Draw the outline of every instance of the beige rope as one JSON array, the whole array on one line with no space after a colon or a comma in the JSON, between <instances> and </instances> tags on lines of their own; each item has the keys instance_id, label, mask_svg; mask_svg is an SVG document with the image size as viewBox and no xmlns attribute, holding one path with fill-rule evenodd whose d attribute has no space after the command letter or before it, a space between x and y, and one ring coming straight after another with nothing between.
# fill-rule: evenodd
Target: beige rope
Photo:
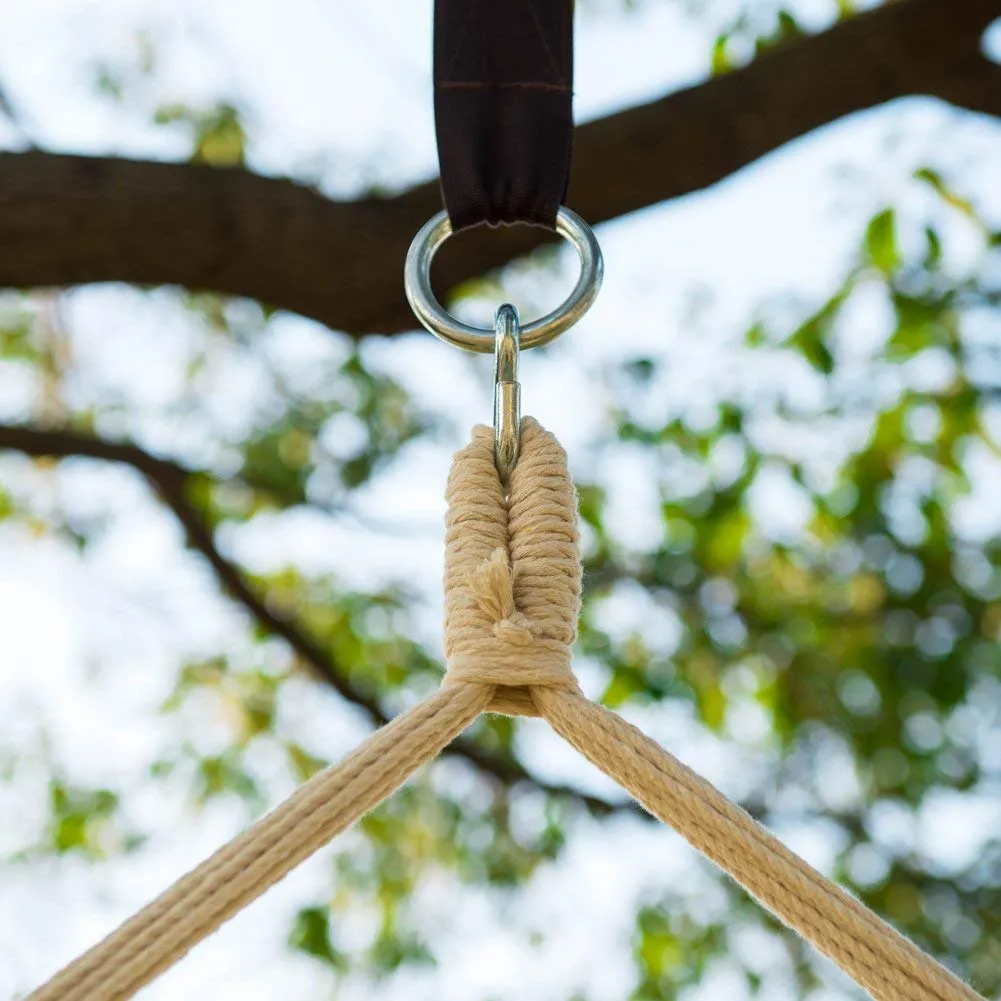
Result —
<instances>
[{"instance_id":1,"label":"beige rope","mask_svg":"<svg viewBox=\"0 0 1001 1001\"><path fill-rule=\"evenodd\" d=\"M948 1001L980 997L833 882L824 878L736 805L630 724L582 696L569 667L579 608L580 570L576 528L576 499L562 447L534 421L526 418L522 428L522 455L510 478L510 567L504 551L504 499L493 464L492 430L478 427L470 446L457 456L450 477L446 548L446 635L449 639L449 679L498 684L490 709L544 716L557 732L657 816L733 877L779 918L804 936L876 998L897 1001Z\"/></svg>"},{"instance_id":2,"label":"beige rope","mask_svg":"<svg viewBox=\"0 0 1001 1001\"><path fill-rule=\"evenodd\" d=\"M523 420L520 455L505 498L494 467L492 429L476 428L471 444L456 456L449 480L445 570L446 676L439 692L377 732L341 764L318 775L279 808L221 850L31 996L28 1001L116 1001L127 998L322 845L395 790L421 764L431 758L482 711L544 716L558 733L742 885L779 918L802 935L880 1001L974 1001L978 995L842 889L819 874L719 792L626 721L583 698L569 666L580 604L580 569L576 525L576 499L562 447L532 419Z\"/></svg>"},{"instance_id":3,"label":"beige rope","mask_svg":"<svg viewBox=\"0 0 1001 1001\"><path fill-rule=\"evenodd\" d=\"M432 758L485 708L491 696L491 688L473 684L446 688L374 733L343 762L316 775L282 805L216 853L32 995L32 1001L115 1001L129 997L187 953L192 947L392 792L419 766Z\"/></svg>"},{"instance_id":4,"label":"beige rope","mask_svg":"<svg viewBox=\"0 0 1001 1001\"><path fill-rule=\"evenodd\" d=\"M482 426L474 430L472 443L455 456L446 492L445 621L446 686L473 681L498 685L488 711L520 715L539 715L530 691L533 686L548 686L579 692L571 667L571 646L575 639L580 603L580 569L576 524L576 495L566 470L566 456L559 444L530 417L522 421L520 459L511 474L507 501L494 466L493 430Z\"/></svg>"},{"instance_id":5,"label":"beige rope","mask_svg":"<svg viewBox=\"0 0 1001 1001\"><path fill-rule=\"evenodd\" d=\"M947 1001L982 998L857 900L800 859L744 811L627 721L585 699L550 690L536 690L535 696L546 719L560 735L628 791L654 815L670 826L731 876L780 919L803 936L876 998L891 1001Z\"/></svg>"}]
</instances>

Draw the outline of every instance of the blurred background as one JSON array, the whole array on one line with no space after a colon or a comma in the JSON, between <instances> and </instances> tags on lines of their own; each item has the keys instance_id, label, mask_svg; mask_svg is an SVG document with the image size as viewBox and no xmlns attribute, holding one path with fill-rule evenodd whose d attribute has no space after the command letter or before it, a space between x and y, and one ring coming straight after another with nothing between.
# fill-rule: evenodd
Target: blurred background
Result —
<instances>
[{"instance_id":1,"label":"blurred background","mask_svg":"<svg viewBox=\"0 0 1001 1001\"><path fill-rule=\"evenodd\" d=\"M992 997L1001 994L1001 149L1001 30L985 15L951 71L982 74L980 100L943 100L912 66L913 93L813 128L724 180L599 225L608 277L596 307L571 334L522 358L523 406L563 440L580 490L586 593L576 665L585 693L627 716L748 809L806 858ZM389 716L433 690L439 679L443 491L450 455L491 412L491 365L412 328L360 336L274 302L220 295L207 272L203 287L108 284L0 293L0 996L20 997ZM666 829L648 820L538 722L481 719L465 743L239 916L141 995L152 999L560 999L846 999L862 994ZM37 152L210 165L308 185L320 200L396 196L435 176L428 1L7 0L0 16L0 171L45 167ZM581 0L576 9L576 118L593 121L813 44L874 16L845 0ZM573 254L547 248L452 290L453 308L481 320L504 298L532 316L554 306L575 278ZM758 120L732 120L714 104L721 144L794 113L761 87ZM30 226L0 246L0 272L16 271L51 236ZM808 64L832 83L861 80L860 57ZM893 6L919 33L939 1L898 0ZM681 144L663 170L701 168ZM345 308L365 302L365 284L343 290ZM0 213L18 200L11 184L0 185Z\"/></svg>"}]
</instances>

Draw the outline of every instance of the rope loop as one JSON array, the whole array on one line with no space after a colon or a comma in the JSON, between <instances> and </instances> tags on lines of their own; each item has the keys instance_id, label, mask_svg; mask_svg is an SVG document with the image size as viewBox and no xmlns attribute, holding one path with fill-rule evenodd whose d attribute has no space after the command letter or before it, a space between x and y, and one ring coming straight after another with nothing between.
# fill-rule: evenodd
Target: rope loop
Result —
<instances>
[{"instance_id":1,"label":"rope loop","mask_svg":"<svg viewBox=\"0 0 1001 1001\"><path fill-rule=\"evenodd\" d=\"M539 686L580 693L571 669L571 647L575 640L580 606L581 574L576 517L576 493L568 472L566 455L560 444L531 417L521 422L521 452L505 493L495 466L493 429L483 426L475 428L471 443L455 455L447 489L445 576L445 652L448 665L444 684L477 684L495 687L487 710L510 715L539 716L532 689Z\"/></svg>"}]
</instances>

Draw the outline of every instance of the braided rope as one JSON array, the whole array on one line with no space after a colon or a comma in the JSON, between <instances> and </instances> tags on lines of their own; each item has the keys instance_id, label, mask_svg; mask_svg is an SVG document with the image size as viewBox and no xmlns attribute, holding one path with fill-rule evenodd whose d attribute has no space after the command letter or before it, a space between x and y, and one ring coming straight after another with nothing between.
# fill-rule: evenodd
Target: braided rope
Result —
<instances>
[{"instance_id":1,"label":"braided rope","mask_svg":"<svg viewBox=\"0 0 1001 1001\"><path fill-rule=\"evenodd\" d=\"M505 497L494 466L492 430L477 427L470 445L457 454L449 479L445 574L445 645L448 668L440 691L372 735L343 762L317 775L282 805L223 848L33 994L27 1001L122 1001L133 994L338 833L389 795L483 711L544 717L561 736L732 877L769 910L837 964L878 1001L984 1001L975 992L841 888L818 873L727 798L632 725L583 697L569 666L580 604L580 569L576 524L576 497L560 444L531 418L522 421L520 457Z\"/></svg>"},{"instance_id":2,"label":"braided rope","mask_svg":"<svg viewBox=\"0 0 1001 1001\"><path fill-rule=\"evenodd\" d=\"M295 867L398 788L412 772L435 755L485 708L491 694L490 687L471 685L444 689L374 733L341 763L318 774L279 807L221 849L30 996L33 1001L118 1001L129 997L187 953L195 945Z\"/></svg>"}]
</instances>

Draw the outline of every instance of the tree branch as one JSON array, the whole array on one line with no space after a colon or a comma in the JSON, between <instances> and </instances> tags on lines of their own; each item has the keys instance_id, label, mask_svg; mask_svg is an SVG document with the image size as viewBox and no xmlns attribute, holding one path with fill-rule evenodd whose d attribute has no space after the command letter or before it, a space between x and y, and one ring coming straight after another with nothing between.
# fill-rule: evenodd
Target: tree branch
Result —
<instances>
[{"instance_id":1,"label":"tree branch","mask_svg":"<svg viewBox=\"0 0 1001 1001\"><path fill-rule=\"evenodd\" d=\"M30 456L52 458L83 457L130 466L142 474L178 518L190 546L201 554L213 568L223 589L245 608L254 621L266 631L283 639L313 678L334 688L345 700L361 708L378 727L390 720L373 694L363 690L351 682L342 666L336 663L326 649L297 624L275 613L251 588L240 569L220 552L205 518L188 497L192 480L210 475L155 456L130 442L114 442L68 430L42 430L22 425L0 425L0 450L17 451ZM454 741L447 753L466 759L480 770L507 787L524 781L546 793L576 799L596 816L634 810L629 804L615 804L561 785L546 783L530 775L516 760L491 753L465 737Z\"/></svg>"},{"instance_id":2,"label":"tree branch","mask_svg":"<svg viewBox=\"0 0 1001 1001\"><path fill-rule=\"evenodd\" d=\"M974 112L997 116L1001 116L1001 65L991 61L979 52L957 63L952 72L942 80L936 95L952 104Z\"/></svg>"},{"instance_id":3,"label":"tree branch","mask_svg":"<svg viewBox=\"0 0 1001 1001\"><path fill-rule=\"evenodd\" d=\"M290 182L210 167L49 155L34 153L0 155L0 286L25 288L105 281L176 285L254 298L356 334L398 332L416 326L402 294L402 262L412 235L441 205L436 182L421 185L393 198L335 202ZM792 140L841 117L910 94L932 95L984 113L1001 115L997 67L978 54L982 31L1001 11L998 0L894 0L821 33L778 48L746 67L660 99L583 125L577 131L570 204L594 224L706 187ZM442 250L435 283L446 290L531 250L548 236L541 229L514 228L469 233Z\"/></svg>"}]
</instances>

